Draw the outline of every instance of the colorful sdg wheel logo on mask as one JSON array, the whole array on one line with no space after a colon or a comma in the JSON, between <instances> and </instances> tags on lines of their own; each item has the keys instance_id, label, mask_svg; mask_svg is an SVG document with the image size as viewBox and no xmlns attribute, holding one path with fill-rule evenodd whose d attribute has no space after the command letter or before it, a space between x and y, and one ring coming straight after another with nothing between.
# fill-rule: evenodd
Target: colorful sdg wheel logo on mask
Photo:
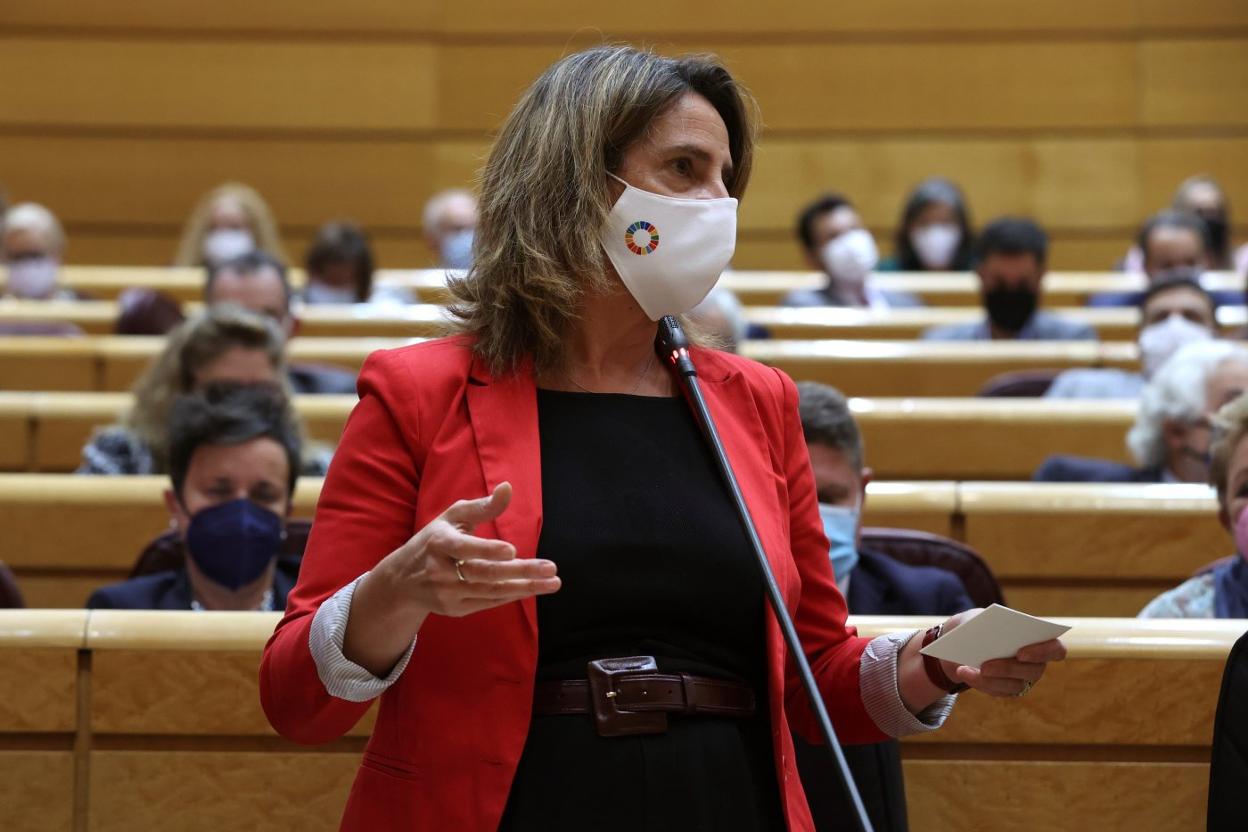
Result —
<instances>
[{"instance_id":1,"label":"colorful sdg wheel logo on mask","mask_svg":"<svg viewBox=\"0 0 1248 832\"><path fill-rule=\"evenodd\" d=\"M644 220L638 220L631 224L627 229L624 236L624 241L629 250L636 255L647 255L653 253L659 246L660 238L658 230L650 223Z\"/></svg>"}]
</instances>

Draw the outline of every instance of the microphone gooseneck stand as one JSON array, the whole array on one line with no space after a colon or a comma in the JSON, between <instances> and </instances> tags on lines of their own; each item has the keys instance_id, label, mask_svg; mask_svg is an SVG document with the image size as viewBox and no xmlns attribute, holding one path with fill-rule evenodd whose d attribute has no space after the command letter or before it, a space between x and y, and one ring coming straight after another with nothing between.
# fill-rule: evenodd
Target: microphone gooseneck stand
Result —
<instances>
[{"instance_id":1,"label":"microphone gooseneck stand","mask_svg":"<svg viewBox=\"0 0 1248 832\"><path fill-rule=\"evenodd\" d=\"M874 832L841 748L791 617L786 607L738 482L700 388L696 369L688 353L689 343L677 320L670 315L660 319L654 347L659 358L670 366L687 398L730 494L762 574L770 604L781 629L790 654L796 663L831 755L840 774L844 790L855 810L858 828L864 832Z\"/></svg>"}]
</instances>

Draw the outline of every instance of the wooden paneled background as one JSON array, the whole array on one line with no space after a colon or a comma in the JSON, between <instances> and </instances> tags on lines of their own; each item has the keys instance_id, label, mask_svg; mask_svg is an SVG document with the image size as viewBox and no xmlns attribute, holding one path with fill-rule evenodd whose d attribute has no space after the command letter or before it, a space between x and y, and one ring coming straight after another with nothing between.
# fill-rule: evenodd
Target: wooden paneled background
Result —
<instances>
[{"instance_id":1,"label":"wooden paneled background","mask_svg":"<svg viewBox=\"0 0 1248 832\"><path fill-rule=\"evenodd\" d=\"M57 0L6 0L0 6L0 177L12 198L42 200L67 221L72 263L169 263L182 223L199 194L220 181L236 178L258 187L273 204L293 254L301 252L316 224L339 215L353 217L371 229L386 267L428 265L419 235L420 207L434 189L471 183L495 129L522 87L566 51L610 40L652 45L666 52L718 52L760 100L765 129L755 181L742 207L739 268L793 268L802 265L789 228L797 208L823 189L841 189L855 198L886 249L905 191L926 174L946 174L965 185L978 221L1006 212L1033 214L1053 231L1056 269L1103 269L1122 253L1141 218L1164 204L1181 178L1208 171L1222 179L1238 209L1238 237L1248 234L1248 6L1240 0L913 0L757 2L753 0L678 0L654 6L561 0L218 0L210 4L145 0L103 4Z\"/></svg>"}]
</instances>

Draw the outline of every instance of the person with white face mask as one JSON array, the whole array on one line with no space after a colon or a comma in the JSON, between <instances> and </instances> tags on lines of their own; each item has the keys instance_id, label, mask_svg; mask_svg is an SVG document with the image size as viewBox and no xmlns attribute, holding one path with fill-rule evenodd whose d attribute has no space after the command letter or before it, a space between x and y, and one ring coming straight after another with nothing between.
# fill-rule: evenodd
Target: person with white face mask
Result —
<instances>
[{"instance_id":1,"label":"person with white face mask","mask_svg":"<svg viewBox=\"0 0 1248 832\"><path fill-rule=\"evenodd\" d=\"M827 277L826 285L818 289L799 289L790 291L781 301L781 305L794 307L839 306L876 309L919 307L923 305L919 299L906 293L880 290L872 285L871 275L880 259L874 238L849 200L839 194L827 194L807 205L799 215L796 229L808 266L823 272Z\"/></svg>"},{"instance_id":2,"label":"person with white face mask","mask_svg":"<svg viewBox=\"0 0 1248 832\"><path fill-rule=\"evenodd\" d=\"M1209 340L1218 337L1215 299L1193 276L1159 281L1148 288L1140 304L1140 327L1138 335L1141 370L1133 371L1111 368L1080 368L1062 371L1045 393L1045 398L1064 399L1137 399L1146 383L1171 356L1186 344Z\"/></svg>"},{"instance_id":3,"label":"person with white face mask","mask_svg":"<svg viewBox=\"0 0 1248 832\"><path fill-rule=\"evenodd\" d=\"M373 355L359 374L359 400L336 451L287 615L268 644L261 668L261 701L275 729L287 736L329 740L383 699L369 753L422 777L378 777L366 758L341 824L344 830L419 828L580 831L609 805L611 827L717 829L812 830L809 812L791 754L790 725L811 738L818 732L808 696L788 679L780 630L769 623L765 587L732 501L671 370L655 354L656 319L686 313L707 295L736 249L737 209L753 160L752 106L727 69L707 56L671 58L620 46L604 46L562 57L519 97L483 168L471 273L449 279L457 334ZM729 353L693 345L688 351L766 553L782 577L781 588L839 735L852 744L934 728L953 705L958 680L999 697L1024 693L1065 650L1057 641L1029 646L1013 660L971 668L924 660L918 631L868 640L846 628L844 600L836 588L798 417L796 385L783 373ZM642 667L674 680L671 699L653 687L642 721L629 688ZM488 712L490 731L462 730ZM954 629L976 614L966 610L943 625ZM720 703L706 719L707 695Z\"/></svg>"},{"instance_id":4,"label":"person with white face mask","mask_svg":"<svg viewBox=\"0 0 1248 832\"><path fill-rule=\"evenodd\" d=\"M894 256L879 264L879 271L965 271L971 268L973 238L967 204L960 188L948 179L935 177L922 181L907 197L896 233Z\"/></svg>"},{"instance_id":5,"label":"person with white face mask","mask_svg":"<svg viewBox=\"0 0 1248 832\"><path fill-rule=\"evenodd\" d=\"M58 277L65 246L65 236L60 222L46 207L35 203L19 203L6 212L3 225L4 233L2 249L5 262L4 294L14 298L30 300L73 299L75 294L58 286Z\"/></svg>"}]
</instances>

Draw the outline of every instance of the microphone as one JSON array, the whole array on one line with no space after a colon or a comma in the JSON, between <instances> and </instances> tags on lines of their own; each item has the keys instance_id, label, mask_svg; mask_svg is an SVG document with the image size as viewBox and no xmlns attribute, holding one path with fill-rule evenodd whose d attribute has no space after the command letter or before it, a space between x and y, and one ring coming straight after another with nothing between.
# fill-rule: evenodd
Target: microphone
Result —
<instances>
[{"instance_id":1,"label":"microphone","mask_svg":"<svg viewBox=\"0 0 1248 832\"><path fill-rule=\"evenodd\" d=\"M840 774L844 791L855 811L858 828L864 832L874 831L834 730L794 624L786 606L734 472L701 391L696 368L689 353L689 341L675 316L664 316L658 323L655 344L656 355L669 365L688 401L731 497L763 577L768 599L781 629L791 658L795 661L830 753Z\"/></svg>"}]
</instances>

